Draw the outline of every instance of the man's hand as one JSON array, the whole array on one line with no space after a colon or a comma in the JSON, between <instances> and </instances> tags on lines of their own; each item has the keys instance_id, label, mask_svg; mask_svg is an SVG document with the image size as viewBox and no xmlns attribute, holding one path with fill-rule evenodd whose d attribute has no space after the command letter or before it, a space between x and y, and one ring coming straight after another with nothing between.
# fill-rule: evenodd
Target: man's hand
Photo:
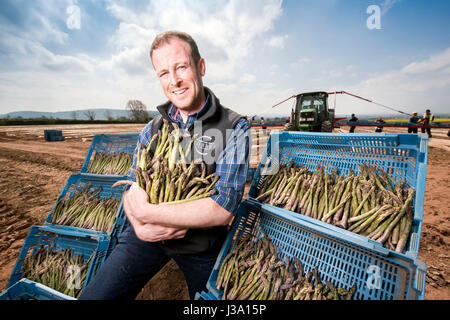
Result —
<instances>
[{"instance_id":1,"label":"man's hand","mask_svg":"<svg viewBox=\"0 0 450 320\"><path fill-rule=\"evenodd\" d=\"M151 242L155 242L164 240L175 239L179 239L184 237L188 229L182 229L167 227L155 224L142 224L138 222L134 223L130 220L135 232L137 237L142 241Z\"/></svg>"},{"instance_id":2,"label":"man's hand","mask_svg":"<svg viewBox=\"0 0 450 320\"><path fill-rule=\"evenodd\" d=\"M148 196L146 192L141 188L139 186L135 181L129 189L130 190L125 191L123 199L123 204L125 212L131 223L130 215L134 220L140 221L139 222L144 224L144 218L148 209L149 202L148 201Z\"/></svg>"},{"instance_id":3,"label":"man's hand","mask_svg":"<svg viewBox=\"0 0 450 320\"><path fill-rule=\"evenodd\" d=\"M128 219L132 225L137 236L141 241L153 242L172 239L178 239L184 237L188 229L167 227L162 225L147 223L143 222L145 215L149 213L150 204L148 202L148 196L144 190L137 185L137 183L133 183L129 190L125 192L123 200L124 209Z\"/></svg>"}]
</instances>

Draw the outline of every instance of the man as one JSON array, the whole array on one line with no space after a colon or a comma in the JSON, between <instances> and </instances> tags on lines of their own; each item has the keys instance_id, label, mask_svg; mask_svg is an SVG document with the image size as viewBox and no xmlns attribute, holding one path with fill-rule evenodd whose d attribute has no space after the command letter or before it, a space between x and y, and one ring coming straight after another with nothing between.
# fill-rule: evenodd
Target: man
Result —
<instances>
[{"instance_id":1,"label":"man","mask_svg":"<svg viewBox=\"0 0 450 320\"><path fill-rule=\"evenodd\" d=\"M376 133L381 133L383 130L383 126L377 126L375 130ZM386 123L382 118L381 116L377 118L377 123Z\"/></svg>"},{"instance_id":2,"label":"man","mask_svg":"<svg viewBox=\"0 0 450 320\"><path fill-rule=\"evenodd\" d=\"M151 138L162 127L163 119L176 123L194 138L194 132L201 123L200 134L194 140L192 151L195 159L211 156L214 161L206 163L207 176L213 173L220 176L215 188L219 193L211 197L180 204L169 204L155 205L148 202L147 193L135 183L124 193L123 204L128 221L132 224L121 234L117 245L95 276L82 293L79 299L133 299L147 282L172 258L178 265L185 276L190 298L193 299L196 292L205 290L205 286L227 233L227 226L232 219L242 198L248 165L249 141L249 124L246 118L222 106L211 90L203 86L202 78L205 74L205 60L200 56L196 43L188 34L175 31L168 31L157 36L151 45L150 58L163 90L169 101L157 107L160 114L143 129L138 140L138 144L147 145ZM212 130L223 135L211 137L208 133ZM136 149L132 168L136 167ZM135 178L130 169L130 178Z\"/></svg>"},{"instance_id":3,"label":"man","mask_svg":"<svg viewBox=\"0 0 450 320\"><path fill-rule=\"evenodd\" d=\"M260 122L262 130L262 134L265 136L266 135L266 131L267 127L265 123L265 119L262 117L261 116Z\"/></svg>"},{"instance_id":4,"label":"man","mask_svg":"<svg viewBox=\"0 0 450 320\"><path fill-rule=\"evenodd\" d=\"M427 132L428 136L428 138L430 138L432 137L431 133L431 129L429 126L434 120L434 116L428 108L422 116L422 119L420 119L421 124L422 122L423 127L421 128L423 133Z\"/></svg>"},{"instance_id":5,"label":"man","mask_svg":"<svg viewBox=\"0 0 450 320\"><path fill-rule=\"evenodd\" d=\"M429 126L434 120L434 115L432 114L431 113L429 109L427 109L423 116L421 120L421 122L423 125L422 129L421 127L422 133L428 132L427 133L428 137L431 138L432 136L431 132L431 128Z\"/></svg>"},{"instance_id":6,"label":"man","mask_svg":"<svg viewBox=\"0 0 450 320\"><path fill-rule=\"evenodd\" d=\"M418 116L417 117L417 112L413 112L413 116L409 119L409 122L413 124L417 124L419 121L420 120ZM408 133L417 133L418 131L417 127L408 127Z\"/></svg>"},{"instance_id":7,"label":"man","mask_svg":"<svg viewBox=\"0 0 450 320\"><path fill-rule=\"evenodd\" d=\"M351 120L350 118L349 122L355 122L359 120L357 119L359 118L355 117L355 114L351 114ZM354 133L354 131L356 127L357 126L350 126L349 133Z\"/></svg>"}]
</instances>

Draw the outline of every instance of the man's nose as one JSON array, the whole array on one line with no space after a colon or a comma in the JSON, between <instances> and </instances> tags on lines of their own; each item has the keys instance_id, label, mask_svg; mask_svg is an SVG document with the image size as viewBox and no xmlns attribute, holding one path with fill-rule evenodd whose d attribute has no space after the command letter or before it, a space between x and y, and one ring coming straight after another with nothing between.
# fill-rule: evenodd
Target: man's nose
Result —
<instances>
[{"instance_id":1,"label":"man's nose","mask_svg":"<svg viewBox=\"0 0 450 320\"><path fill-rule=\"evenodd\" d=\"M177 86L181 83L182 79L180 78L176 72L170 72L170 84L173 86Z\"/></svg>"}]
</instances>

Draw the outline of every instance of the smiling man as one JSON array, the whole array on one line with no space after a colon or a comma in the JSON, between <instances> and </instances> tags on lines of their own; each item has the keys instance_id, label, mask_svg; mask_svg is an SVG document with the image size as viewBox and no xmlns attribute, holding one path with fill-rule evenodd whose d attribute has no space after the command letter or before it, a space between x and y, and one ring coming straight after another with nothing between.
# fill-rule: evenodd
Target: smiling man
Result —
<instances>
[{"instance_id":1,"label":"smiling man","mask_svg":"<svg viewBox=\"0 0 450 320\"><path fill-rule=\"evenodd\" d=\"M170 101L178 108L184 121L187 119L188 115L192 114L200 110L205 103L206 97L203 86L202 78L205 74L206 67L204 59L200 57L197 46L193 43L189 44L190 39L183 40L176 37L169 38L169 40L162 36L156 39L152 46L150 53L155 70L165 94Z\"/></svg>"},{"instance_id":2,"label":"smiling man","mask_svg":"<svg viewBox=\"0 0 450 320\"><path fill-rule=\"evenodd\" d=\"M205 60L201 57L195 41L186 33L175 31L169 31L159 35L154 39L150 51L150 57L157 76L168 101L157 107L160 114L147 124L138 137L138 145L148 145L151 138L162 126L164 120L175 123L195 140L192 155L195 160L203 160L206 164L207 175L214 174L220 177L215 186L217 194L211 197L180 204L149 204L147 193L135 183L125 192L123 200L124 209L130 224L121 235L117 245L95 276L81 294L80 299L133 299L150 279L172 258L184 273L188 287L190 299L194 298L195 293L204 290L208 279L227 233L227 226L232 219L242 198L248 165L249 151L249 124L246 118L223 106L211 90L204 86L202 79L206 71ZM134 154L132 169L136 168L137 148ZM128 176L135 181L135 177L131 169ZM211 136L211 132L220 133Z\"/></svg>"}]
</instances>

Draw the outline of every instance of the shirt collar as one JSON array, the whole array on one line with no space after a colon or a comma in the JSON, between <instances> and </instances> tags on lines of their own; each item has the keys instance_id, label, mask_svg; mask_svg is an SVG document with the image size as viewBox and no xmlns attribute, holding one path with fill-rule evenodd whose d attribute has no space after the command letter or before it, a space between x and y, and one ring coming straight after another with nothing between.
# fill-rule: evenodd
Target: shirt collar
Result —
<instances>
[{"instance_id":1,"label":"shirt collar","mask_svg":"<svg viewBox=\"0 0 450 320\"><path fill-rule=\"evenodd\" d=\"M168 114L171 120L178 123L183 127L194 121L199 117L207 112L210 106L210 96L208 92L206 92L206 100L204 104L200 110L193 114L189 115L187 120L186 123L184 123L178 108L175 105L171 104Z\"/></svg>"}]
</instances>

